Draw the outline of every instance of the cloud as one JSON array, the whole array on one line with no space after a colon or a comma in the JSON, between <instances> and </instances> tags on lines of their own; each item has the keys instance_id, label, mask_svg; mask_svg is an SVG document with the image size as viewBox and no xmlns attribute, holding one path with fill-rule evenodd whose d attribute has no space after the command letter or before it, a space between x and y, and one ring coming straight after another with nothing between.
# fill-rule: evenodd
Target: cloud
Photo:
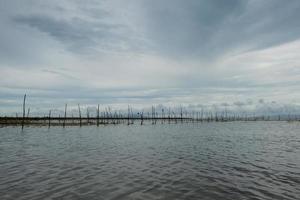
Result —
<instances>
[{"instance_id":1,"label":"cloud","mask_svg":"<svg viewBox=\"0 0 300 200\"><path fill-rule=\"evenodd\" d=\"M62 70L58 71L51 70L45 69L41 70L44 72L46 72L52 74L59 75L68 79L76 80L80 81L80 79L71 75L70 75L66 72L62 72Z\"/></svg>"},{"instance_id":2,"label":"cloud","mask_svg":"<svg viewBox=\"0 0 300 200\"><path fill-rule=\"evenodd\" d=\"M216 54L225 47L221 46L216 46L216 36L222 29L227 21L239 15L246 5L245 6L246 1L242 1L232 0L224 2L216 1L205 1L192 0L187 3L184 1L177 0L173 1L168 0L163 2L159 1L142 1L142 15L146 16L142 19L145 25L146 35L155 43L157 52L165 54L169 56L178 56L181 58L187 58L187 59L201 56L202 58Z\"/></svg>"},{"instance_id":3,"label":"cloud","mask_svg":"<svg viewBox=\"0 0 300 200\"><path fill-rule=\"evenodd\" d=\"M27 25L49 35L63 44L68 48L66 49L74 53L89 53L92 51L106 51L115 50L120 51L127 50L131 48L130 42L124 33L127 31L125 26L116 24L110 24L103 22L99 21L95 22L87 21L83 19L79 18L72 18L68 20L60 19L55 19L55 18L43 15L33 15L29 16L18 16L14 17L14 21L19 24Z\"/></svg>"},{"instance_id":4,"label":"cloud","mask_svg":"<svg viewBox=\"0 0 300 200\"><path fill-rule=\"evenodd\" d=\"M154 1L141 0L83 1L55 0L36 1L5 0L0 2L0 96L3 103L0 108L6 110L8 105L11 110L13 106L18 109L18 100L24 93L28 93L34 103L45 106L49 104L56 106L63 105L67 101L76 105L79 102L92 105L97 103L119 105L135 104L145 106L150 104L187 105L231 105L235 102L242 107L254 107L260 98L270 102L274 101L295 104L300 100L299 88L300 74L299 68L300 32L299 12L300 4L297 0L284 1L278 0L230 0L226 1L208 0L191 0L187 1L175 0ZM254 103L249 104L248 100Z\"/></svg>"},{"instance_id":5,"label":"cloud","mask_svg":"<svg viewBox=\"0 0 300 200\"><path fill-rule=\"evenodd\" d=\"M215 58L229 52L240 52L258 49L262 49L298 39L300 34L298 17L299 19L299 2L293 0L286 3L277 0L264 2L253 0L248 1L244 0L240 1L232 0L226 2L202 0L192 0L187 3L184 1L166 1L152 1L144 4L142 12L146 14L145 21L147 33L153 40L157 46L157 51L166 55L189 59L194 58Z\"/></svg>"}]
</instances>

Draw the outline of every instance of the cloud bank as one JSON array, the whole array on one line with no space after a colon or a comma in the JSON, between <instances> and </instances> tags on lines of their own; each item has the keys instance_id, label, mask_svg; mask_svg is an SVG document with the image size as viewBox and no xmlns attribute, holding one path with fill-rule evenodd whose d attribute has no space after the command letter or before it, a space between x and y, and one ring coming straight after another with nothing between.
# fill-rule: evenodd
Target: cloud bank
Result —
<instances>
[{"instance_id":1,"label":"cloud bank","mask_svg":"<svg viewBox=\"0 0 300 200\"><path fill-rule=\"evenodd\" d=\"M22 95L27 92L31 105L37 109L61 108L65 103L93 105L97 104L121 107L130 104L142 107L154 104L179 105L219 105L250 101L258 103L260 99L282 105L299 105L300 99L300 38L300 2L296 0L285 1L279 0L229 0L225 2L216 0L169 0L161 1L133 0L89 1L53 0L38 1L2 0L0 6L0 112L5 113L19 111Z\"/></svg>"}]
</instances>

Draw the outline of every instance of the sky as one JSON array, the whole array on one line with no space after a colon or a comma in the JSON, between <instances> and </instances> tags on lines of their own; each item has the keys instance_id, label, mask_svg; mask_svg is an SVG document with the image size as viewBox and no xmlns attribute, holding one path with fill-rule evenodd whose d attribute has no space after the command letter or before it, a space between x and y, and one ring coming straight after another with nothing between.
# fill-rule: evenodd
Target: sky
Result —
<instances>
[{"instance_id":1,"label":"sky","mask_svg":"<svg viewBox=\"0 0 300 200\"><path fill-rule=\"evenodd\" d=\"M63 108L66 102L71 108L80 104L92 107L97 105L121 108L131 105L141 108L151 105L159 105L174 106L183 105L197 108L205 106L218 107L233 107L238 109L270 107L277 110L300 109L300 0L294 0L134 0L25 0L0 0L0 113L12 113L21 111L22 99L26 92L28 105L38 113L48 109Z\"/></svg>"}]
</instances>

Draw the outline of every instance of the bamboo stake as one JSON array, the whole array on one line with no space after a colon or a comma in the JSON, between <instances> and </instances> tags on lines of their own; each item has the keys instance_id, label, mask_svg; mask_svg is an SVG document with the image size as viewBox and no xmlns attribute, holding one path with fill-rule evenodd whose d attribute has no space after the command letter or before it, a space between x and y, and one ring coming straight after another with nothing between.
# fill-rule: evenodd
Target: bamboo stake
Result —
<instances>
[{"instance_id":1,"label":"bamboo stake","mask_svg":"<svg viewBox=\"0 0 300 200\"><path fill-rule=\"evenodd\" d=\"M66 120L67 114L67 104L65 104L65 109L64 116L63 127L65 127Z\"/></svg>"},{"instance_id":2,"label":"bamboo stake","mask_svg":"<svg viewBox=\"0 0 300 200\"><path fill-rule=\"evenodd\" d=\"M25 108L26 98L26 94L24 95L23 104L23 113L22 126L22 131L24 127L25 113Z\"/></svg>"},{"instance_id":3,"label":"bamboo stake","mask_svg":"<svg viewBox=\"0 0 300 200\"><path fill-rule=\"evenodd\" d=\"M144 121L143 116L143 112L145 111L142 111L141 114L141 125L143 125L143 119Z\"/></svg>"},{"instance_id":4,"label":"bamboo stake","mask_svg":"<svg viewBox=\"0 0 300 200\"><path fill-rule=\"evenodd\" d=\"M130 121L129 123L130 117L130 108L128 104L128 121L127 125L130 125Z\"/></svg>"},{"instance_id":5,"label":"bamboo stake","mask_svg":"<svg viewBox=\"0 0 300 200\"><path fill-rule=\"evenodd\" d=\"M97 126L99 126L99 105L98 103L97 112Z\"/></svg>"},{"instance_id":6,"label":"bamboo stake","mask_svg":"<svg viewBox=\"0 0 300 200\"><path fill-rule=\"evenodd\" d=\"M49 119L48 124L48 128L50 128L51 122L51 110L49 110L49 114L48 121Z\"/></svg>"},{"instance_id":7,"label":"bamboo stake","mask_svg":"<svg viewBox=\"0 0 300 200\"><path fill-rule=\"evenodd\" d=\"M131 113L131 124L134 124L134 115L132 109L133 108L130 109Z\"/></svg>"},{"instance_id":8,"label":"bamboo stake","mask_svg":"<svg viewBox=\"0 0 300 200\"><path fill-rule=\"evenodd\" d=\"M88 107L86 112L87 116L87 124L89 125L90 120L89 119L89 111Z\"/></svg>"},{"instance_id":9,"label":"bamboo stake","mask_svg":"<svg viewBox=\"0 0 300 200\"><path fill-rule=\"evenodd\" d=\"M180 108L180 113L181 123L183 123L183 111L181 106Z\"/></svg>"},{"instance_id":10,"label":"bamboo stake","mask_svg":"<svg viewBox=\"0 0 300 200\"><path fill-rule=\"evenodd\" d=\"M27 119L29 116L30 112L30 108L28 108L27 113Z\"/></svg>"},{"instance_id":11,"label":"bamboo stake","mask_svg":"<svg viewBox=\"0 0 300 200\"><path fill-rule=\"evenodd\" d=\"M80 128L82 125L81 114L80 105L78 104L79 118L80 124Z\"/></svg>"}]
</instances>

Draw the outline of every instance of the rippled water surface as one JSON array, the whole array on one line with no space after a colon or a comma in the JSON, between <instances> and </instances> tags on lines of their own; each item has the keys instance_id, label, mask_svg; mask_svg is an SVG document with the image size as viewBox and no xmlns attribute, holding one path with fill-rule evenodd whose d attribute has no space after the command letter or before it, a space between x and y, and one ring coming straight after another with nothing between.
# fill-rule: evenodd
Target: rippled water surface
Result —
<instances>
[{"instance_id":1,"label":"rippled water surface","mask_svg":"<svg viewBox=\"0 0 300 200\"><path fill-rule=\"evenodd\" d=\"M53 127L49 129L45 127L25 128L23 132L17 127L0 128L0 199L125 199L271 199L300 199L300 123L274 122L231 122L229 123L216 123L147 125L143 126L137 125L128 126L124 125L96 127Z\"/></svg>"}]
</instances>

